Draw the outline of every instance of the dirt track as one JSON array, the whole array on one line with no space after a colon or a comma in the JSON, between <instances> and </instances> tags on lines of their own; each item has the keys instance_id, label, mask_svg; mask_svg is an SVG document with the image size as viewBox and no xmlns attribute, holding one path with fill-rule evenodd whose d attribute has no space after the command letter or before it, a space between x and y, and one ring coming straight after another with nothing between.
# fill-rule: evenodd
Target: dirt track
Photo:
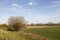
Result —
<instances>
[{"instance_id":1,"label":"dirt track","mask_svg":"<svg viewBox=\"0 0 60 40\"><path fill-rule=\"evenodd\" d=\"M24 33L26 32L20 34L23 35L29 38L40 40L49 40L51 39L47 38L34 34L30 33Z\"/></svg>"}]
</instances>

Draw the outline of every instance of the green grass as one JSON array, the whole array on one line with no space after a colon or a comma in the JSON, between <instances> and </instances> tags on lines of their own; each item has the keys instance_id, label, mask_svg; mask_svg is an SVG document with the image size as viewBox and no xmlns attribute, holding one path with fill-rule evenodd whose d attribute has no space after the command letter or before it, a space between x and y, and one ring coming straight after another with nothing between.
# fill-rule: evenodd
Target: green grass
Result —
<instances>
[{"instance_id":1,"label":"green grass","mask_svg":"<svg viewBox=\"0 0 60 40\"><path fill-rule=\"evenodd\" d=\"M53 27L49 28L34 28L25 30L25 32L30 32L34 34L40 35L41 36L46 37L53 40L60 40L60 27Z\"/></svg>"},{"instance_id":2,"label":"green grass","mask_svg":"<svg viewBox=\"0 0 60 40\"><path fill-rule=\"evenodd\" d=\"M54 40L60 40L60 27L52 27L48 28L34 28L26 29L24 32L32 33L38 35L48 38ZM16 32L7 31L6 29L2 28L0 28L1 29L6 32L8 33L6 34L4 34L0 32L0 40L6 40L4 39L9 40L9 39L12 40L34 40L36 39L32 39L25 36L21 36L21 35L16 33Z\"/></svg>"}]
</instances>

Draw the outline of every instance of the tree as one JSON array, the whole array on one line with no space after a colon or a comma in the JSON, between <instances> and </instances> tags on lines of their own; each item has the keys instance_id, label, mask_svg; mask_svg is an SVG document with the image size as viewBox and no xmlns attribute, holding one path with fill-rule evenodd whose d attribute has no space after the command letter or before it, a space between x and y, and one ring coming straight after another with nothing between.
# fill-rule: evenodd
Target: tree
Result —
<instances>
[{"instance_id":1,"label":"tree","mask_svg":"<svg viewBox=\"0 0 60 40\"><path fill-rule=\"evenodd\" d=\"M35 24L33 23L29 24L32 26L35 26Z\"/></svg>"},{"instance_id":2,"label":"tree","mask_svg":"<svg viewBox=\"0 0 60 40\"><path fill-rule=\"evenodd\" d=\"M15 31L14 30L16 31L21 30L25 28L26 28L26 22L24 18L25 17L19 16L20 17L16 16L17 17L11 16L8 20L9 30Z\"/></svg>"}]
</instances>

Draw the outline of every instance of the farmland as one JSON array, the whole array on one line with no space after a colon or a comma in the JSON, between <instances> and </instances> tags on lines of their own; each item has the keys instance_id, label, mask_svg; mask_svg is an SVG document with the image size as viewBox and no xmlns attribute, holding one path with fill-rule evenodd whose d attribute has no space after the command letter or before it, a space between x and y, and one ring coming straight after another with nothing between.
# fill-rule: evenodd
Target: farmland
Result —
<instances>
[{"instance_id":1,"label":"farmland","mask_svg":"<svg viewBox=\"0 0 60 40\"><path fill-rule=\"evenodd\" d=\"M27 29L24 30L24 33L21 33L21 31L17 32L7 31L5 27L5 30L4 28L0 28L1 29L3 29L0 31L0 40L6 40L4 39L9 40L40 40L38 39L31 38L32 36L31 34L31 37L27 36L30 34L28 33L36 35L41 36L45 38L47 38L53 40L60 40L60 27L58 26L28 26ZM27 35L22 35L22 34L26 33L25 34L27 33ZM2 31L4 32L2 34L1 31Z\"/></svg>"},{"instance_id":2,"label":"farmland","mask_svg":"<svg viewBox=\"0 0 60 40\"><path fill-rule=\"evenodd\" d=\"M30 32L34 34L42 36L48 38L52 40L60 40L60 27L55 26L57 27L46 27L46 25L43 29L43 27L39 28L30 28L24 31L29 33Z\"/></svg>"}]
</instances>

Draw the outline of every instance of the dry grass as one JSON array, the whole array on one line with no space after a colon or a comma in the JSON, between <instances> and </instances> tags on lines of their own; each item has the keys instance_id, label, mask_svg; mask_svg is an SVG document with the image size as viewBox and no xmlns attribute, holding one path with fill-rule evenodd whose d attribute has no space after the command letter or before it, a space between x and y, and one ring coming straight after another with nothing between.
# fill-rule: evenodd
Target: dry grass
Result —
<instances>
[{"instance_id":1,"label":"dry grass","mask_svg":"<svg viewBox=\"0 0 60 40\"><path fill-rule=\"evenodd\" d=\"M60 26L27 26L27 28L45 28L56 27L60 27Z\"/></svg>"},{"instance_id":2,"label":"dry grass","mask_svg":"<svg viewBox=\"0 0 60 40\"><path fill-rule=\"evenodd\" d=\"M46 28L50 26L48 26L27 26L27 28Z\"/></svg>"}]
</instances>

